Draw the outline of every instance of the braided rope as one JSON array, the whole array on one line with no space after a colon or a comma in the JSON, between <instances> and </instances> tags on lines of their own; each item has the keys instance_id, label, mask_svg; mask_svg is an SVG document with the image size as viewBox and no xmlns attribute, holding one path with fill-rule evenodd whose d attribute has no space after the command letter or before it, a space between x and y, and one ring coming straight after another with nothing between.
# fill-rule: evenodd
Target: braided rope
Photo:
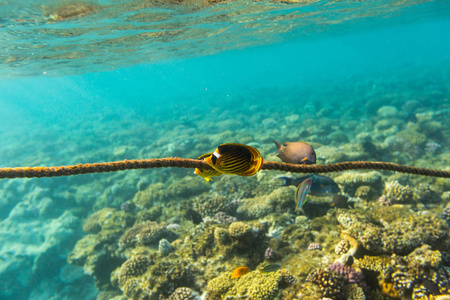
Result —
<instances>
[{"instance_id":1,"label":"braided rope","mask_svg":"<svg viewBox=\"0 0 450 300\"><path fill-rule=\"evenodd\" d=\"M68 166L40 167L0 168L0 179L11 178L30 178L53 177L66 176L82 174L112 172L134 169L167 168L167 167L186 168L213 169L202 160L179 158L162 158L160 159L128 160L112 162L85 164L80 164ZM428 169L383 162L356 161L352 162L347 162L325 165L299 165L270 161L265 161L262 166L262 170L270 170L287 171L295 173L322 173L337 172L347 170L356 170L369 169L394 171L425 176L450 178L450 171Z\"/></svg>"}]
</instances>

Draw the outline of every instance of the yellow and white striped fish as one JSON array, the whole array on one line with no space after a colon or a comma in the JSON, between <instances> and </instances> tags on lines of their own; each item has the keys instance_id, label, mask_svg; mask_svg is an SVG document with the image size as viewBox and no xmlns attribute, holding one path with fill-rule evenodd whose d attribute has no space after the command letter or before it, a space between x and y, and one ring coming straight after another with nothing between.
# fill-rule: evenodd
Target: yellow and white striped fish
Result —
<instances>
[{"instance_id":1,"label":"yellow and white striped fish","mask_svg":"<svg viewBox=\"0 0 450 300\"><path fill-rule=\"evenodd\" d=\"M210 178L212 177L219 176L223 174L214 169L212 170L203 170L196 168L193 173L203 178L207 181L214 181ZM203 160L207 157L209 157L213 154L211 152L202 155L198 157L198 159Z\"/></svg>"},{"instance_id":2,"label":"yellow and white striped fish","mask_svg":"<svg viewBox=\"0 0 450 300\"><path fill-rule=\"evenodd\" d=\"M258 150L250 146L236 143L225 143L227 144L222 144L208 157L203 160L216 170L221 173L230 175L249 176L255 175L261 168L263 163L263 159Z\"/></svg>"}]
</instances>

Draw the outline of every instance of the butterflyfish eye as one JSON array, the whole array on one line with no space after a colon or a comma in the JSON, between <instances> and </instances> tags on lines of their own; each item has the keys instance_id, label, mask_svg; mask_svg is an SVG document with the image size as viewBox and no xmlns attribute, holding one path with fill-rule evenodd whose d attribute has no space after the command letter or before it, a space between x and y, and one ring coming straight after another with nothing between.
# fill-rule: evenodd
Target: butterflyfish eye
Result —
<instances>
[{"instance_id":1,"label":"butterflyfish eye","mask_svg":"<svg viewBox=\"0 0 450 300\"><path fill-rule=\"evenodd\" d=\"M216 165L217 161L217 160L220 156L221 155L216 152L212 152L214 153L211 155L211 160L214 165Z\"/></svg>"}]
</instances>

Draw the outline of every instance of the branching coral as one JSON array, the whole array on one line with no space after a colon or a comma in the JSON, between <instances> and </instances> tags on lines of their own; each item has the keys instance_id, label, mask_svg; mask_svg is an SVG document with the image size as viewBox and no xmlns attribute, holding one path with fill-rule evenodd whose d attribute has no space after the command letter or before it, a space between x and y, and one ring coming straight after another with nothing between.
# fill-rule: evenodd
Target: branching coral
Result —
<instances>
[{"instance_id":1,"label":"branching coral","mask_svg":"<svg viewBox=\"0 0 450 300\"><path fill-rule=\"evenodd\" d=\"M409 186L405 186L401 185L398 181L390 181L385 183L384 193L383 193L386 197L386 199L392 203L406 203L412 200L413 196L413 193Z\"/></svg>"}]
</instances>

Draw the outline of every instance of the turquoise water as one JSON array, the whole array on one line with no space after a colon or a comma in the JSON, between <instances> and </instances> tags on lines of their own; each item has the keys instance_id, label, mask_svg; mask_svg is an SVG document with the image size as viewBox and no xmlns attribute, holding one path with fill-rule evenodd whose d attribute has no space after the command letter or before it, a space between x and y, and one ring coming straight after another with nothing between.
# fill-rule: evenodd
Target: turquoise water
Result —
<instances>
[{"instance_id":1,"label":"turquoise water","mask_svg":"<svg viewBox=\"0 0 450 300\"><path fill-rule=\"evenodd\" d=\"M445 1L301 1L296 3L231 1L218 3L147 1L90 1L73 6L67 1L47 1L39 5L31 1L0 1L0 167L48 166L121 160L169 157L197 158L201 154L213 151L220 143L235 142L254 145L267 160L277 160L273 141L305 141L313 145L318 155L318 164L355 160L387 161L414 166L449 170L450 44L450 5ZM135 254L157 255L158 245L148 245L146 250L115 249L124 230L146 219L142 216L149 207L139 207L138 191L148 190L152 196L162 191L165 197L148 196L161 211L159 217L149 219L159 223L183 225L178 238L184 240L199 226L183 213L201 198L217 193L231 200L251 201L280 188L274 182L275 172L249 178L220 177L211 184L184 169L159 169L41 179L1 179L0 185L0 299L97 299L110 299L122 293L124 287L109 279L114 270ZM396 181L414 190L414 197L398 204L414 211L425 211L438 218L449 202L449 180L411 176L397 176L385 171L375 185L360 183L371 188L370 196L358 196L353 186L335 174L330 175L340 184L342 193L354 200L361 211L368 211L386 191L385 184ZM83 226L90 215L107 207L121 214L121 204L128 201L138 205L129 213L134 222L118 225L123 231L108 239L109 250L100 245L90 253L91 264L71 261L78 241L87 235L100 233L83 231ZM279 261L304 284L306 271L296 269L292 255L311 257L292 245L282 248L282 239L275 232L283 232L288 218L298 224L321 219L307 214L307 221L297 216L291 208L261 241L266 247L271 239L278 240L280 252L287 253ZM246 263L253 269L265 259L246 261L237 254L217 270L206 263L202 268L214 270L209 273L192 271L196 282L169 284L161 295L166 298L179 286L188 286L200 294L206 291L206 283L224 272ZM228 213L242 221L267 223L271 216L276 219L280 211L273 207L262 217ZM334 253L331 237L322 237L323 252ZM422 241L445 254L445 238L437 243ZM423 184L432 189L436 198L419 196ZM413 249L397 252L384 249L383 255L409 254ZM372 152L362 146L368 139L376 148ZM296 286L290 289L301 299L302 287ZM321 252L320 258L331 263L335 259ZM418 299L410 289L402 297ZM233 191L223 192L230 184L235 184ZM310 269L326 266L313 262ZM450 268L449 262L442 262L441 268ZM180 258L183 250L174 246ZM369 286L377 291L377 283Z\"/></svg>"}]
</instances>

